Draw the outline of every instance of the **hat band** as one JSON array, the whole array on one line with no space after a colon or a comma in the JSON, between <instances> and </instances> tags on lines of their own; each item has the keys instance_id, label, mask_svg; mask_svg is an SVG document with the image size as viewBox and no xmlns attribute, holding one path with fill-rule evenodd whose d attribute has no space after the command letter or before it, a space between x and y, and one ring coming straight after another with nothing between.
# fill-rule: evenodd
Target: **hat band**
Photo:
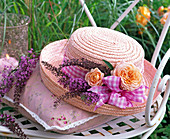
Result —
<instances>
[{"instance_id":1,"label":"hat band","mask_svg":"<svg viewBox=\"0 0 170 139\"><path fill-rule=\"evenodd\" d=\"M102 79L102 81L104 84L104 86L94 86L87 90L88 91L96 93L100 96L99 99L99 100L96 104L94 111L101 106L106 103L112 105L116 106L120 108L133 107L133 103L131 101L143 103L147 97L146 97L145 93L145 89L148 89L148 87L144 85L142 85L138 88L132 91L122 90L120 87L121 81L121 77L113 76L107 76ZM62 69L63 72L71 78L81 78L85 79L85 77L88 72L77 66L73 66L69 65L71 66L64 66ZM66 58L63 59L66 60Z\"/></svg>"},{"instance_id":2,"label":"hat band","mask_svg":"<svg viewBox=\"0 0 170 139\"><path fill-rule=\"evenodd\" d=\"M62 71L70 77L73 78L85 78L85 76L87 72L88 71L86 71L82 69L77 66L65 66L67 67L63 67L62 70Z\"/></svg>"}]
</instances>

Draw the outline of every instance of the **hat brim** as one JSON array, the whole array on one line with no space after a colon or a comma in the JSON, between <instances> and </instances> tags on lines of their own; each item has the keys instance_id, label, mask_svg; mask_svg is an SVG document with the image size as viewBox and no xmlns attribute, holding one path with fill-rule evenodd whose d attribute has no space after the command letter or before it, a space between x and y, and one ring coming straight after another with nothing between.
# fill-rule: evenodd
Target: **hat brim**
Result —
<instances>
[{"instance_id":1,"label":"hat brim","mask_svg":"<svg viewBox=\"0 0 170 139\"><path fill-rule=\"evenodd\" d=\"M53 76L52 72L47 69L42 65L42 61L48 62L50 64L56 67L58 67L62 62L64 57L64 53L66 46L68 40L64 39L65 40L56 41L47 45L42 51L40 57L40 63L41 71L40 69L42 79L44 83L44 84L54 95L59 96L60 96L68 92L68 90L58 83L58 79L54 74ZM126 109L122 109L112 105L105 104L100 107L96 110L94 111L95 104L89 105L91 106L85 105L85 104L81 99L80 97L75 97L77 98L74 98L63 100L70 104L75 106L81 109L91 112L108 115L121 116L131 115L134 114L144 111L146 106L146 100L144 103L140 103L132 102L133 103L133 107L127 107ZM143 75L144 81L144 85L145 85L150 88L154 77L156 72L156 70L151 64L151 63L146 60L144 60L144 71ZM160 93L161 92L156 91L154 95L153 102L154 103ZM146 94L148 97L149 91L149 89L146 89Z\"/></svg>"}]
</instances>

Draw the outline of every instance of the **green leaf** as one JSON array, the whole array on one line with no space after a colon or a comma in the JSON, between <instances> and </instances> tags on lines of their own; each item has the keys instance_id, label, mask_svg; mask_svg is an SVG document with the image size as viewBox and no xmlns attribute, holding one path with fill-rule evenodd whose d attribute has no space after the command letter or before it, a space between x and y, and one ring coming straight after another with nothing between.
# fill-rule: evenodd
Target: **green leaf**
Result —
<instances>
[{"instance_id":1,"label":"green leaf","mask_svg":"<svg viewBox=\"0 0 170 139\"><path fill-rule=\"evenodd\" d=\"M107 61L103 59L103 60L110 69L113 70L114 69L110 62Z\"/></svg>"},{"instance_id":2,"label":"green leaf","mask_svg":"<svg viewBox=\"0 0 170 139\"><path fill-rule=\"evenodd\" d=\"M4 107L0 109L0 113L3 114L4 111L7 111L15 109L11 107Z\"/></svg>"},{"instance_id":3,"label":"green leaf","mask_svg":"<svg viewBox=\"0 0 170 139\"><path fill-rule=\"evenodd\" d=\"M167 139L169 138L165 136L161 136L162 139Z\"/></svg>"},{"instance_id":4,"label":"green leaf","mask_svg":"<svg viewBox=\"0 0 170 139\"><path fill-rule=\"evenodd\" d=\"M48 27L54 22L50 22L45 26Z\"/></svg>"},{"instance_id":5,"label":"green leaf","mask_svg":"<svg viewBox=\"0 0 170 139\"><path fill-rule=\"evenodd\" d=\"M14 8L16 13L18 14L18 9L16 3L14 1L13 5L14 3Z\"/></svg>"},{"instance_id":6,"label":"green leaf","mask_svg":"<svg viewBox=\"0 0 170 139\"><path fill-rule=\"evenodd\" d=\"M164 119L163 118L162 123L166 123L168 122Z\"/></svg>"}]
</instances>

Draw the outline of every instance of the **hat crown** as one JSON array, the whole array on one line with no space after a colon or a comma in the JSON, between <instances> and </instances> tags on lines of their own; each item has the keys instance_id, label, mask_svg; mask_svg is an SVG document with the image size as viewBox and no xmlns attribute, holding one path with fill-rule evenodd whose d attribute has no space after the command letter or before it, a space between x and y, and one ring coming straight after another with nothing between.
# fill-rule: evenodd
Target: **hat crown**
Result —
<instances>
[{"instance_id":1,"label":"hat crown","mask_svg":"<svg viewBox=\"0 0 170 139\"><path fill-rule=\"evenodd\" d=\"M105 64L102 59L109 61L113 66L114 67L115 67L117 63L122 61L131 62L135 64L142 72L144 65L143 66L144 56L144 51L142 47L137 41L130 37L120 32L105 28L97 27L83 27L85 28L80 28L75 31L71 36L67 44L66 56L70 59L74 58L79 59L84 58L97 63L101 64Z\"/></svg>"}]
</instances>

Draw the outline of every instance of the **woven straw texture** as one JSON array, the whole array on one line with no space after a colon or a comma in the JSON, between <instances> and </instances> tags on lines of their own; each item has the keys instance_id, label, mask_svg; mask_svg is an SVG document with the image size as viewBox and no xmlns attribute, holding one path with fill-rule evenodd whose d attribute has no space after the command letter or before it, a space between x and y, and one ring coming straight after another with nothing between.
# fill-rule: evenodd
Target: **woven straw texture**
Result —
<instances>
[{"instance_id":1,"label":"woven straw texture","mask_svg":"<svg viewBox=\"0 0 170 139\"><path fill-rule=\"evenodd\" d=\"M81 34L79 31L75 31L69 40L69 41L65 40L57 41L52 43L48 45L42 50L40 58L41 76L44 83L49 90L57 96L60 96L69 91L64 88L58 83L58 79L49 71L42 65L41 61L45 61L57 67L60 65L63 60L64 56L66 56L69 58L76 58L80 59L83 58L87 58L88 60L92 60L97 63L104 64L101 59L104 59L112 63L113 65L122 60L130 61L134 63L137 67L144 71L143 75L144 79L144 84L150 88L153 79L156 72L156 70L148 61L144 60L144 53L142 48L136 41L129 37L121 33L107 29L99 28L99 32L97 28L91 28L90 31L88 27L80 29ZM119 108L111 105L105 104L94 111L95 104L89 106L84 104L84 103L79 97L70 99L66 100L66 102L87 111L103 114L109 115L122 116L131 115L145 110L146 102L142 104L133 102L134 106L135 107L131 107L124 109ZM155 92L153 103L159 94L159 92ZM87 44L84 43L79 40L86 39ZM84 33L86 33L85 37L80 37ZM120 47L122 47L122 49L116 47L116 43ZM148 96L149 89L145 92ZM112 32L111 36L107 32ZM76 41L76 37L79 37ZM111 41L114 43L111 45ZM107 43L102 43L105 41ZM78 46L78 42L80 42Z\"/></svg>"},{"instance_id":2,"label":"woven straw texture","mask_svg":"<svg viewBox=\"0 0 170 139\"><path fill-rule=\"evenodd\" d=\"M139 69L143 70L144 55L144 51L142 47L137 41L126 35L117 31L111 30L106 28L94 27L85 27L77 30L72 34L68 42L66 50L66 55L69 59L74 58L81 59L82 57L89 60L93 61L96 63L103 64L105 63L101 60L103 59L108 61L115 67L116 63L117 63L123 60L127 62L131 62L135 64Z\"/></svg>"}]
</instances>

